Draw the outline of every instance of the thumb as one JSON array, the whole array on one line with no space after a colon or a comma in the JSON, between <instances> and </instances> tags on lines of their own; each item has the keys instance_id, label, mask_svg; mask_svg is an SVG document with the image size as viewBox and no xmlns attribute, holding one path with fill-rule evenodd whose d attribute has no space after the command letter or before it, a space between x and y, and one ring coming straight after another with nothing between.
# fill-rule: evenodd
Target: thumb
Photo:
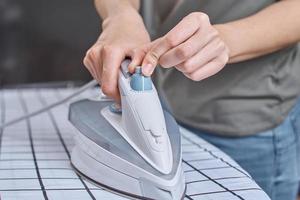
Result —
<instances>
[{"instance_id":1,"label":"thumb","mask_svg":"<svg viewBox=\"0 0 300 200\"><path fill-rule=\"evenodd\" d=\"M156 40L151 43L152 44L151 47L145 56L142 63L142 71L145 76L150 76L153 72L155 68L159 61L159 58L173 46L169 45L169 41L168 43L164 37Z\"/></svg>"},{"instance_id":2,"label":"thumb","mask_svg":"<svg viewBox=\"0 0 300 200\"><path fill-rule=\"evenodd\" d=\"M138 66L142 66L142 62L144 58L147 53L151 48L153 46L153 42L148 42L150 43L145 44L142 46L135 49L129 51L127 55L131 57L131 62L128 67L128 69L130 73L134 73L135 67Z\"/></svg>"}]
</instances>

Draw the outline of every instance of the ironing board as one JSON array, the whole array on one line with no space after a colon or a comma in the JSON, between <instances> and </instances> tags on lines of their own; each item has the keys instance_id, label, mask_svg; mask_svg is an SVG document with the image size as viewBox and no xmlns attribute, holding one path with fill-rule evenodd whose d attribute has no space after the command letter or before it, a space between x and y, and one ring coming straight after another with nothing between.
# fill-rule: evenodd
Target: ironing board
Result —
<instances>
[{"instance_id":1,"label":"ironing board","mask_svg":"<svg viewBox=\"0 0 300 200\"><path fill-rule=\"evenodd\" d=\"M120 200L127 199L93 185L77 175L73 170L70 164L70 153L74 144L73 135L76 130L68 121L67 117L69 101L47 112L10 126L0 131L0 194L2 200L34 200L47 199L61 200L69 199L76 200L99 199ZM185 200L263 200L269 200L269 198L253 180L248 173L227 155L212 145L185 129L181 128L183 152L183 164L187 186ZM10 89L0 90L0 119L2 123L36 110L61 98L75 91L75 88L50 88L46 89L36 88L26 89ZM83 98L96 98L98 94L98 89L90 89L71 101Z\"/></svg>"}]
</instances>

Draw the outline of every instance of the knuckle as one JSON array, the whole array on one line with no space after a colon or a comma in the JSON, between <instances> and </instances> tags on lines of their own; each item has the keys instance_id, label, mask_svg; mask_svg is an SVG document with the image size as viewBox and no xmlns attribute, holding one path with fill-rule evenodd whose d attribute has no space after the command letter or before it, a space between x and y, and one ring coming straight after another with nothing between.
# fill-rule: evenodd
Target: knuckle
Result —
<instances>
[{"instance_id":1,"label":"knuckle","mask_svg":"<svg viewBox=\"0 0 300 200\"><path fill-rule=\"evenodd\" d=\"M227 55L226 54L224 61L225 64L227 64L229 60L229 56Z\"/></svg>"},{"instance_id":2,"label":"knuckle","mask_svg":"<svg viewBox=\"0 0 300 200\"><path fill-rule=\"evenodd\" d=\"M227 56L229 61L230 50L228 46L224 43L225 44L225 48L224 52Z\"/></svg>"},{"instance_id":3,"label":"knuckle","mask_svg":"<svg viewBox=\"0 0 300 200\"><path fill-rule=\"evenodd\" d=\"M86 52L85 56L86 58L89 54L90 55L91 48L90 50L89 48Z\"/></svg>"},{"instance_id":4,"label":"knuckle","mask_svg":"<svg viewBox=\"0 0 300 200\"><path fill-rule=\"evenodd\" d=\"M220 40L218 40L216 45L216 49L219 51L221 51L225 50L225 44Z\"/></svg>"},{"instance_id":5,"label":"knuckle","mask_svg":"<svg viewBox=\"0 0 300 200\"><path fill-rule=\"evenodd\" d=\"M159 65L163 68L169 68L170 67L167 63L166 58L163 56L162 56L159 61Z\"/></svg>"},{"instance_id":6,"label":"knuckle","mask_svg":"<svg viewBox=\"0 0 300 200\"><path fill-rule=\"evenodd\" d=\"M103 46L103 52L109 54L113 52L114 51L114 47L111 45L107 45Z\"/></svg>"},{"instance_id":7,"label":"knuckle","mask_svg":"<svg viewBox=\"0 0 300 200\"><path fill-rule=\"evenodd\" d=\"M204 13L200 13L199 18L201 21L205 22L209 22L209 16L208 15Z\"/></svg>"},{"instance_id":8,"label":"knuckle","mask_svg":"<svg viewBox=\"0 0 300 200\"><path fill-rule=\"evenodd\" d=\"M199 19L199 17L203 16L201 15L205 13L199 12L192 12L186 16L188 17L186 18L195 18Z\"/></svg>"},{"instance_id":9,"label":"knuckle","mask_svg":"<svg viewBox=\"0 0 300 200\"><path fill-rule=\"evenodd\" d=\"M192 12L186 16L185 19L190 19L190 18L194 19L194 18L198 19L200 14L200 12Z\"/></svg>"},{"instance_id":10,"label":"knuckle","mask_svg":"<svg viewBox=\"0 0 300 200\"><path fill-rule=\"evenodd\" d=\"M224 42L222 41L221 40L220 46L221 50L225 52L226 52L226 46Z\"/></svg>"},{"instance_id":11,"label":"knuckle","mask_svg":"<svg viewBox=\"0 0 300 200\"><path fill-rule=\"evenodd\" d=\"M171 47L172 47L176 46L176 40L175 36L171 35L167 35L164 39L167 45Z\"/></svg>"},{"instance_id":12,"label":"knuckle","mask_svg":"<svg viewBox=\"0 0 300 200\"><path fill-rule=\"evenodd\" d=\"M140 57L144 56L145 54L145 53L142 49L136 48L137 49L133 49L132 52L133 56Z\"/></svg>"},{"instance_id":13,"label":"knuckle","mask_svg":"<svg viewBox=\"0 0 300 200\"><path fill-rule=\"evenodd\" d=\"M204 22L209 22L210 20L209 21L209 16L206 14L202 12L199 12L199 14L197 16L199 20L199 21Z\"/></svg>"},{"instance_id":14,"label":"knuckle","mask_svg":"<svg viewBox=\"0 0 300 200\"><path fill-rule=\"evenodd\" d=\"M89 59L93 60L97 59L100 54L100 48L93 47L93 49L92 47L89 51L88 49L87 56L85 57L91 58Z\"/></svg>"},{"instance_id":15,"label":"knuckle","mask_svg":"<svg viewBox=\"0 0 300 200\"><path fill-rule=\"evenodd\" d=\"M86 55L83 60L83 63L86 68L90 68L92 66L89 66L88 58Z\"/></svg>"},{"instance_id":16,"label":"knuckle","mask_svg":"<svg viewBox=\"0 0 300 200\"><path fill-rule=\"evenodd\" d=\"M115 92L115 89L111 86L107 84L103 84L101 87L103 93L108 96L113 96Z\"/></svg>"},{"instance_id":17,"label":"knuckle","mask_svg":"<svg viewBox=\"0 0 300 200\"><path fill-rule=\"evenodd\" d=\"M185 72L187 72L188 68L187 62L183 62L180 66L181 69Z\"/></svg>"},{"instance_id":18,"label":"knuckle","mask_svg":"<svg viewBox=\"0 0 300 200\"><path fill-rule=\"evenodd\" d=\"M128 56L135 57L139 54L139 51L136 49L130 49L128 53L130 55Z\"/></svg>"},{"instance_id":19,"label":"knuckle","mask_svg":"<svg viewBox=\"0 0 300 200\"><path fill-rule=\"evenodd\" d=\"M159 59L159 57L156 52L152 51L150 51L147 57L147 60L152 63L154 63L158 61Z\"/></svg>"},{"instance_id":20,"label":"knuckle","mask_svg":"<svg viewBox=\"0 0 300 200\"><path fill-rule=\"evenodd\" d=\"M200 12L191 12L188 16L188 17L192 17L199 16Z\"/></svg>"},{"instance_id":21,"label":"knuckle","mask_svg":"<svg viewBox=\"0 0 300 200\"><path fill-rule=\"evenodd\" d=\"M129 51L134 55L137 55L141 53L141 50L139 48L135 48Z\"/></svg>"},{"instance_id":22,"label":"knuckle","mask_svg":"<svg viewBox=\"0 0 300 200\"><path fill-rule=\"evenodd\" d=\"M203 30L203 32L204 32L206 36L205 39L208 41L214 41L219 38L219 32L213 28L207 30Z\"/></svg>"},{"instance_id":23,"label":"knuckle","mask_svg":"<svg viewBox=\"0 0 300 200\"><path fill-rule=\"evenodd\" d=\"M218 71L222 69L226 64L228 60L228 57L226 56L221 56L216 60L215 64L217 72Z\"/></svg>"},{"instance_id":24,"label":"knuckle","mask_svg":"<svg viewBox=\"0 0 300 200\"><path fill-rule=\"evenodd\" d=\"M105 55L114 54L118 54L122 52L121 48L117 46L111 45L110 44L108 45L103 46L103 52Z\"/></svg>"},{"instance_id":25,"label":"knuckle","mask_svg":"<svg viewBox=\"0 0 300 200\"><path fill-rule=\"evenodd\" d=\"M189 73L191 72L191 68L188 62L184 62L181 64L181 68L184 72Z\"/></svg>"},{"instance_id":26,"label":"knuckle","mask_svg":"<svg viewBox=\"0 0 300 200\"><path fill-rule=\"evenodd\" d=\"M215 37L219 36L219 32L214 28L212 28L211 33L212 36Z\"/></svg>"},{"instance_id":27,"label":"knuckle","mask_svg":"<svg viewBox=\"0 0 300 200\"><path fill-rule=\"evenodd\" d=\"M96 57L94 56L98 53L96 53L96 49L94 48L92 48L87 51L87 56Z\"/></svg>"},{"instance_id":28,"label":"knuckle","mask_svg":"<svg viewBox=\"0 0 300 200\"><path fill-rule=\"evenodd\" d=\"M193 73L189 75L190 79L194 81L199 81L199 77L194 73Z\"/></svg>"},{"instance_id":29,"label":"knuckle","mask_svg":"<svg viewBox=\"0 0 300 200\"><path fill-rule=\"evenodd\" d=\"M229 58L230 57L226 54L221 57L221 62L223 65L223 66L228 62Z\"/></svg>"},{"instance_id":30,"label":"knuckle","mask_svg":"<svg viewBox=\"0 0 300 200\"><path fill-rule=\"evenodd\" d=\"M184 59L188 57L189 55L189 50L187 48L181 47L179 49L178 47L175 51L175 54L177 58L182 59Z\"/></svg>"}]
</instances>

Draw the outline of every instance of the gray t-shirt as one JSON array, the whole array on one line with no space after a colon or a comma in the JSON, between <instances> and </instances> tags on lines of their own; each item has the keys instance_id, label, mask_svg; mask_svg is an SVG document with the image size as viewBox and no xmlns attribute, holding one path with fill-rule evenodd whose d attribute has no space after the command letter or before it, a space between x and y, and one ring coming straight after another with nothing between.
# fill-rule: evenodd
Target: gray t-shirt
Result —
<instances>
[{"instance_id":1,"label":"gray t-shirt","mask_svg":"<svg viewBox=\"0 0 300 200\"><path fill-rule=\"evenodd\" d=\"M298 45L294 45L287 48L265 56L234 64L229 64L218 74L199 82L193 81L187 78L174 68L168 69L157 68L156 73L156 82L158 89L165 97L169 103L176 118L180 122L189 126L212 133L229 136L242 136L254 134L274 127L281 123L295 103L300 93L300 49ZM242 18L256 13L276 1L268 0L256 0L252 1L240 0L164 0L165 1L155 0L154 2L157 7L153 12L158 12L155 19L156 23L157 36L163 35L173 27L185 16L194 11L199 11L204 12L209 15L212 24L226 22ZM265 35L267 40L268 33Z\"/></svg>"}]
</instances>

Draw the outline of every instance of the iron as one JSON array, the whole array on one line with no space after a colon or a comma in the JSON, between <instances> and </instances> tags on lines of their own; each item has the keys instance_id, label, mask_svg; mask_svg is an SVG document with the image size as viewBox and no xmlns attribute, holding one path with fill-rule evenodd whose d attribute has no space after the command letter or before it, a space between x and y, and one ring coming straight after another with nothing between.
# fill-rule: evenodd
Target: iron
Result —
<instances>
[{"instance_id":1,"label":"iron","mask_svg":"<svg viewBox=\"0 0 300 200\"><path fill-rule=\"evenodd\" d=\"M131 60L126 60L122 63L119 75L119 88L121 96L121 107L111 101L107 101L86 99L75 102L70 105L69 112L69 120L78 130L76 136L76 142L71 155L71 161L73 166L79 174L85 177L98 185L115 192L132 198L143 199L183 199L186 187L182 167L181 138L178 125L173 117L166 109L162 108L157 92L150 78L142 75L140 67L137 67L134 74L128 73L128 65Z\"/></svg>"}]
</instances>

